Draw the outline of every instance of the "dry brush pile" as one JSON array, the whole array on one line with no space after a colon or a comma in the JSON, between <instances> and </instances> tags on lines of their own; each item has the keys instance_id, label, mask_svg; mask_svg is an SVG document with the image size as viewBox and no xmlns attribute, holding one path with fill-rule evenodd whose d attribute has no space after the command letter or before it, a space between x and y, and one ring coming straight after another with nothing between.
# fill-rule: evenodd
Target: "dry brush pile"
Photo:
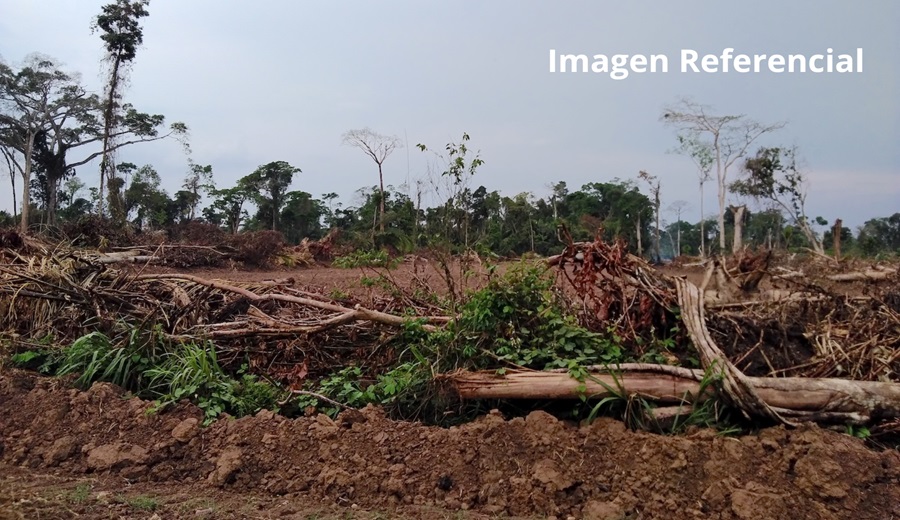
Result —
<instances>
[{"instance_id":1,"label":"dry brush pile","mask_svg":"<svg viewBox=\"0 0 900 520\"><path fill-rule=\"evenodd\" d=\"M900 296L897 270L890 267L850 273L820 272L815 275L771 269L771 253L749 256L732 262L710 261L706 278L699 286L659 273L642 260L628 254L622 243L570 243L563 253L546 262L558 275L552 298L562 301L571 318L555 315L553 328L543 322L553 305L529 293L514 301L535 302L525 327L496 328L499 322L475 304L485 299L476 292L461 306L442 308L407 297L376 298L370 306L333 298L298 286L291 278L243 284L184 274L145 274L138 270L119 270L95 257L25 245L4 249L0 266L0 315L3 331L17 353L47 338L61 347L94 330L112 337L140 329L165 344L198 343L212 345L224 365L244 365L296 392L340 370L353 366L361 381L380 381L386 390L376 396L362 384L346 386L335 395L384 402L397 393L397 381L383 378L406 359L405 370L426 369L428 378L461 399L639 398L655 404L658 416L682 414L718 396L751 419L788 424L805 421L845 424L881 423L895 428L900 414ZM509 350L528 349L521 337L548 342L556 361L576 339L589 346L579 351L585 359L610 359L592 366L546 370L554 365ZM621 346L624 354L608 358L586 355L600 336ZM861 278L863 289L839 292L833 286ZM476 331L470 325L480 319L494 328ZM524 311L501 304L500 314Z\"/></svg>"},{"instance_id":2,"label":"dry brush pile","mask_svg":"<svg viewBox=\"0 0 900 520\"><path fill-rule=\"evenodd\" d=\"M335 228L320 240L305 239L297 246L288 246L280 232L266 230L231 234L222 231L218 226L200 222L189 222L175 226L170 229L135 233L111 226L109 222L95 217L84 218L62 230L62 235L69 246L83 248L82 256L94 262L111 264L124 263L161 265L176 268L222 267L240 267L259 268L278 264L290 267L307 266L332 259L340 236L340 230ZM11 236L18 236L16 232L10 231ZM0 236L0 247L4 247Z\"/></svg>"},{"instance_id":3,"label":"dry brush pile","mask_svg":"<svg viewBox=\"0 0 900 520\"><path fill-rule=\"evenodd\" d=\"M407 319L392 313L398 304L386 298L375 299L376 308L368 308L347 300L340 301L299 287L292 277L247 283L208 279L188 274L144 274L139 270L116 270L107 262L75 252L49 252L39 246L29 254L6 249L0 264L0 314L5 335L15 344L31 347L46 337L58 345L67 345L90 331L98 331L111 337L135 330L143 330L165 342L178 343L213 341L222 359L248 360L257 368L289 384L311 373L326 373L332 366L342 366L357 356L372 358L372 352L383 340L383 329L401 326ZM437 316L428 320L444 324L448 318Z\"/></svg>"}]
</instances>

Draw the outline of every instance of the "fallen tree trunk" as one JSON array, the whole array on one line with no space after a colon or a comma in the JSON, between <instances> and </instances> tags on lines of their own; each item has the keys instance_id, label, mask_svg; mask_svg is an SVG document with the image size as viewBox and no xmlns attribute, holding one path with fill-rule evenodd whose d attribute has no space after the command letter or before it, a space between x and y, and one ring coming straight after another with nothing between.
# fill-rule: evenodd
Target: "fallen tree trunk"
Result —
<instances>
[{"instance_id":1,"label":"fallen tree trunk","mask_svg":"<svg viewBox=\"0 0 900 520\"><path fill-rule=\"evenodd\" d=\"M116 255L111 253L106 256L102 256L93 258L87 258L87 260L100 264L131 263L159 263L163 261L160 257L149 255L134 255L130 256L122 255Z\"/></svg>"},{"instance_id":2,"label":"fallen tree trunk","mask_svg":"<svg viewBox=\"0 0 900 520\"><path fill-rule=\"evenodd\" d=\"M461 399L579 399L583 397L600 398L612 396L644 398L661 405L684 405L703 401L713 396L713 387L702 388L703 371L658 365L621 365L604 372L592 371L582 382L566 373L535 371L508 371L502 376L493 371L469 372L461 371L437 377L448 384ZM900 384L832 379L790 378L758 378L745 376L746 381L765 404L785 416L798 421L837 423L867 424L876 419L888 419L900 417Z\"/></svg>"},{"instance_id":3,"label":"fallen tree trunk","mask_svg":"<svg viewBox=\"0 0 900 520\"><path fill-rule=\"evenodd\" d=\"M832 281L839 282L866 281L874 281L887 279L893 276L897 275L898 270L878 270L870 269L865 271L838 274L827 276L827 279Z\"/></svg>"}]
</instances>

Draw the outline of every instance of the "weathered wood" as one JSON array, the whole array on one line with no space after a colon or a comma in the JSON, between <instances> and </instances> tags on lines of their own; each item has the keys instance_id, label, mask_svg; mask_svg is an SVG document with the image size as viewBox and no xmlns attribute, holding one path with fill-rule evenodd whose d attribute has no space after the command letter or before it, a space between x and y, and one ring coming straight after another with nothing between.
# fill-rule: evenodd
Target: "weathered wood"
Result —
<instances>
[{"instance_id":1,"label":"weathered wood","mask_svg":"<svg viewBox=\"0 0 900 520\"><path fill-rule=\"evenodd\" d=\"M736 298L736 299L724 297L716 291L705 291L704 296L705 307L709 309L717 308L740 307L765 304L780 303L803 301L816 301L825 299L825 297L820 295L814 295L808 292L796 291L785 289L768 289L770 290L759 291L753 294L753 300Z\"/></svg>"},{"instance_id":2,"label":"weathered wood","mask_svg":"<svg viewBox=\"0 0 900 520\"><path fill-rule=\"evenodd\" d=\"M693 411L693 407L689 405L679 405L675 406L660 407L649 409L644 411L644 420L645 426L649 429L661 432L665 432L670 431L678 425L683 424Z\"/></svg>"},{"instance_id":3,"label":"weathered wood","mask_svg":"<svg viewBox=\"0 0 900 520\"><path fill-rule=\"evenodd\" d=\"M763 418L786 424L791 424L790 420L784 418L758 395L746 376L731 363L712 339L705 323L704 299L700 290L687 280L678 278L674 280L676 286L682 321L686 328L691 340L698 352L702 368L709 370L715 370L721 373L721 389L727 398L748 417Z\"/></svg>"},{"instance_id":4,"label":"weathered wood","mask_svg":"<svg viewBox=\"0 0 900 520\"><path fill-rule=\"evenodd\" d=\"M879 270L869 269L864 271L838 274L827 276L828 280L839 282L866 281L874 281L887 279L898 274L897 269L889 270Z\"/></svg>"},{"instance_id":5,"label":"weathered wood","mask_svg":"<svg viewBox=\"0 0 900 520\"><path fill-rule=\"evenodd\" d=\"M104 253L96 256L92 255L83 257L85 260L96 263L103 264L126 263L151 263L160 262L162 259L156 256L150 255L143 255L136 251L123 251L117 252Z\"/></svg>"},{"instance_id":6,"label":"weathered wood","mask_svg":"<svg viewBox=\"0 0 900 520\"><path fill-rule=\"evenodd\" d=\"M447 382L461 399L579 399L583 397L600 398L611 396L634 396L644 398L661 405L684 405L708 399L713 394L711 389L700 395L703 371L661 366L658 373L650 372L652 365L642 365L642 372L613 367L611 372L593 372L582 382L565 373L534 371L508 371L502 376L493 371L469 372L462 371L439 376L439 380ZM798 421L867 423L874 419L888 419L900 417L900 383L855 381L838 379L744 377L763 402L777 412Z\"/></svg>"},{"instance_id":7,"label":"weathered wood","mask_svg":"<svg viewBox=\"0 0 900 520\"><path fill-rule=\"evenodd\" d=\"M696 394L700 388L699 381L669 374L637 373L632 374L592 373L582 382L565 373L534 371L508 371L503 375L497 375L494 371L472 372L463 371L437 377L451 383L457 394L464 399L575 399L583 396L602 397L618 395L641 396L660 403L679 404L693 401L687 394Z\"/></svg>"}]
</instances>

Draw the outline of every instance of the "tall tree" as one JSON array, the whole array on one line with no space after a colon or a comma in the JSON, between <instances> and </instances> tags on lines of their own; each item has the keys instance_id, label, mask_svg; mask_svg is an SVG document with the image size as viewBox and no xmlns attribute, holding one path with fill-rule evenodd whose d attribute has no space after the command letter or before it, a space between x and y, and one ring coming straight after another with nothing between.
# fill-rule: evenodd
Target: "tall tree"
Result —
<instances>
[{"instance_id":1,"label":"tall tree","mask_svg":"<svg viewBox=\"0 0 900 520\"><path fill-rule=\"evenodd\" d=\"M102 32L101 37L106 50L105 60L109 68L107 77L103 117L104 124L101 166L101 193L105 182L111 181L116 174L112 163L111 150L117 120L116 116L120 109L123 85L127 82L129 68L136 56L137 49L143 43L143 31L140 25L140 19L149 15L147 8L150 0L118 0L102 7L101 13L95 18L94 29ZM114 218L124 219L123 208L110 208ZM102 215L102 195L100 212Z\"/></svg>"},{"instance_id":2,"label":"tall tree","mask_svg":"<svg viewBox=\"0 0 900 520\"><path fill-rule=\"evenodd\" d=\"M639 178L644 181L649 185L656 223L654 237L655 259L658 263L661 259L660 244L660 208L661 204L660 193L661 186L658 177L643 170L639 172Z\"/></svg>"},{"instance_id":3,"label":"tall tree","mask_svg":"<svg viewBox=\"0 0 900 520\"><path fill-rule=\"evenodd\" d=\"M699 232L700 238L700 257L705 259L706 251L705 239L706 235L705 224L706 217L704 213L704 200L705 196L704 187L705 183L711 179L711 171L714 161L713 156L707 144L700 140L698 136L689 134L680 134L676 136L680 145L673 152L688 156L694 163L697 168L697 172L699 183L699 190L700 228Z\"/></svg>"},{"instance_id":4,"label":"tall tree","mask_svg":"<svg viewBox=\"0 0 900 520\"><path fill-rule=\"evenodd\" d=\"M258 209L258 216L266 218L271 225L271 230L277 230L280 213L285 203L287 189L292 182L294 174L302 172L285 161L276 161L258 167L255 171L241 180L254 191Z\"/></svg>"},{"instance_id":5,"label":"tall tree","mask_svg":"<svg viewBox=\"0 0 900 520\"><path fill-rule=\"evenodd\" d=\"M77 76L72 76L72 82L63 94L59 101L66 108L61 117L49 119L47 130L41 134L41 138L35 145L35 160L46 184L48 224L56 225L56 212L59 206L58 199L59 187L66 177L74 174L75 165L68 165L66 155L70 148L78 145L79 141L84 140L87 133L97 130L97 111L99 107L99 101L96 95L88 94L78 81Z\"/></svg>"},{"instance_id":6,"label":"tall tree","mask_svg":"<svg viewBox=\"0 0 900 520\"><path fill-rule=\"evenodd\" d=\"M665 124L673 126L678 129L679 135L699 147L705 148L712 157L715 165L718 190L718 205L719 245L722 252L726 247L725 226L726 198L728 187L727 178L729 170L734 163L745 156L749 148L760 136L784 127L786 123L780 122L768 125L749 119L744 115L715 115L712 108L685 98L675 104L664 109L662 120Z\"/></svg>"},{"instance_id":7,"label":"tall tree","mask_svg":"<svg viewBox=\"0 0 900 520\"><path fill-rule=\"evenodd\" d=\"M134 213L134 222L139 229L151 229L163 227L170 222L169 211L170 201L168 196L161 186L161 180L157 171L149 164L136 169L133 164L120 164L119 166L125 166L131 173L131 182L124 194L124 199L126 215Z\"/></svg>"},{"instance_id":8,"label":"tall tree","mask_svg":"<svg viewBox=\"0 0 900 520\"><path fill-rule=\"evenodd\" d=\"M566 198L567 216L569 221L580 226L573 234L578 239L589 240L596 236L599 226L603 230L605 239L622 238L635 246L640 254L642 238L652 217L652 203L648 197L640 192L634 182L615 179L605 183L589 183L583 186L581 190L570 193Z\"/></svg>"},{"instance_id":9,"label":"tall tree","mask_svg":"<svg viewBox=\"0 0 900 520\"><path fill-rule=\"evenodd\" d=\"M192 162L189 162L189 171L182 186L187 193L187 203L189 207L189 211L188 220L194 220L196 216L196 209L200 202L203 193L210 194L215 190L212 167L211 165L202 166Z\"/></svg>"},{"instance_id":10,"label":"tall tree","mask_svg":"<svg viewBox=\"0 0 900 520\"><path fill-rule=\"evenodd\" d=\"M335 221L336 209L340 208L341 202L335 202L339 197L338 193L330 192L322 195L321 200L324 205L323 213L325 224L328 228L335 227Z\"/></svg>"},{"instance_id":11,"label":"tall tree","mask_svg":"<svg viewBox=\"0 0 900 520\"><path fill-rule=\"evenodd\" d=\"M253 187L249 186L243 178L236 186L228 189L214 190L211 194L213 198L212 204L203 211L204 217L207 221L215 223L224 223L231 234L238 234L246 214L244 206L247 201L251 200L256 193Z\"/></svg>"},{"instance_id":12,"label":"tall tree","mask_svg":"<svg viewBox=\"0 0 900 520\"><path fill-rule=\"evenodd\" d=\"M51 59L38 55L32 55L27 58L23 67L18 72L5 65L0 64L0 147L9 164L20 173L23 180L22 209L20 227L23 232L27 231L29 223L31 179L34 167L37 140L55 125L63 123L70 114L74 100L81 100L85 95L84 91L72 76L60 70Z\"/></svg>"},{"instance_id":13,"label":"tall tree","mask_svg":"<svg viewBox=\"0 0 900 520\"><path fill-rule=\"evenodd\" d=\"M676 257L682 254L681 242L682 228L681 224L682 220L682 214L689 206L689 202L682 200L676 200L668 206L668 211L676 214L676 245L674 253Z\"/></svg>"},{"instance_id":14,"label":"tall tree","mask_svg":"<svg viewBox=\"0 0 900 520\"><path fill-rule=\"evenodd\" d=\"M304 237L313 239L321 237L321 221L326 212L326 208L322 201L313 198L311 194L301 191L290 191L285 196L286 202L279 218L282 223L284 237L290 243L299 243Z\"/></svg>"},{"instance_id":15,"label":"tall tree","mask_svg":"<svg viewBox=\"0 0 900 520\"><path fill-rule=\"evenodd\" d=\"M560 211L559 212L560 207L564 202L569 192L565 181L560 181L549 185L552 191L550 199L554 220L558 218Z\"/></svg>"},{"instance_id":16,"label":"tall tree","mask_svg":"<svg viewBox=\"0 0 900 520\"><path fill-rule=\"evenodd\" d=\"M62 71L52 58L33 55L28 58L19 72L6 67L1 75L6 78L0 96L8 100L13 96L30 97L33 102L28 110L43 121L35 135L31 148L32 169L39 172L48 198L47 213L49 225L55 225L58 191L65 178L73 173L74 169L102 155L103 151L96 149L96 145L102 142L105 136L102 122L104 107L98 96L88 93L81 84L78 75ZM129 145L174 137L182 141L187 134L187 127L178 121L165 128L165 116L140 112L127 102L115 116L115 125L107 151L113 151ZM28 123L23 118L22 108L11 102L0 102L0 142L7 144L0 148L13 165L12 155L25 159L23 141L18 137L26 135ZM45 101L40 101L39 90L52 86ZM24 164L12 167L24 175ZM80 151L82 155L70 160L71 155ZM114 200L119 198L116 192Z\"/></svg>"},{"instance_id":17,"label":"tall tree","mask_svg":"<svg viewBox=\"0 0 900 520\"><path fill-rule=\"evenodd\" d=\"M383 174L383 164L387 157L396 149L402 147L399 137L382 135L366 127L362 129L350 130L343 135L343 143L360 149L375 162L378 168L380 195L379 210L380 232L384 231L385 196Z\"/></svg>"},{"instance_id":18,"label":"tall tree","mask_svg":"<svg viewBox=\"0 0 900 520\"><path fill-rule=\"evenodd\" d=\"M888 217L877 218L868 220L860 227L857 241L862 252L871 255L888 252L896 254L900 253L900 211Z\"/></svg>"},{"instance_id":19,"label":"tall tree","mask_svg":"<svg viewBox=\"0 0 900 520\"><path fill-rule=\"evenodd\" d=\"M14 151L2 145L4 129L0 127L0 154L3 157L11 183L11 191L13 206L13 213L11 216L14 221L17 215L18 205L16 191L16 183L15 181L17 173L14 163Z\"/></svg>"}]
</instances>

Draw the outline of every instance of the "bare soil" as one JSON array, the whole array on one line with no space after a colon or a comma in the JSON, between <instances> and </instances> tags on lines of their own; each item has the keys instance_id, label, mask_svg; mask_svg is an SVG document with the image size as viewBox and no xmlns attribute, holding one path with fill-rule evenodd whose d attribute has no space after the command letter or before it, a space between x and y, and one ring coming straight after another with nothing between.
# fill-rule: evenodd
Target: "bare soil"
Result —
<instances>
[{"instance_id":1,"label":"bare soil","mask_svg":"<svg viewBox=\"0 0 900 520\"><path fill-rule=\"evenodd\" d=\"M583 428L562 422L542 411L508 421L495 412L466 425L446 429L390 420L377 408L346 412L333 421L325 415L288 419L266 412L238 420L224 418L205 428L199 427L200 411L188 403L160 413L151 412L152 403L128 397L114 385L97 383L88 391L74 390L63 381L7 369L0 378L0 518L488 518L497 516L532 518L823 518L886 519L900 516L900 452L868 450L860 439L810 426L792 430L775 428L736 438L718 436L713 430L698 430L680 437L628 431L620 422L603 418Z\"/></svg>"},{"instance_id":2,"label":"bare soil","mask_svg":"<svg viewBox=\"0 0 900 520\"><path fill-rule=\"evenodd\" d=\"M188 273L208 279L221 279L239 282L257 282L275 280L293 279L297 285L314 290L323 294L344 293L359 298L385 294L387 286L397 290L410 291L420 288L446 295L449 291L445 270L436 260L410 255L393 268L341 268L328 266L292 267L275 266L265 269L229 268L191 268L169 267L157 265L139 266L124 264L127 268L145 273ZM481 263L464 263L454 260L449 266L451 281L458 292L461 287L470 289L483 286L488 277L487 271ZM386 278L387 284L361 284L364 279L374 279L380 277ZM497 270L499 275L515 262L502 262Z\"/></svg>"}]
</instances>

